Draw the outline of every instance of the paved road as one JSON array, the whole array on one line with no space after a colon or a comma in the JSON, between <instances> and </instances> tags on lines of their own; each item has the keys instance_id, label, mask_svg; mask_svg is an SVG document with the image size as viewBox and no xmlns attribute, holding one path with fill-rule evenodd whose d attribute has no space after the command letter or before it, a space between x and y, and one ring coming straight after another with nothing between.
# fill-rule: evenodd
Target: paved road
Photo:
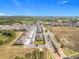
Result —
<instances>
[{"instance_id":1,"label":"paved road","mask_svg":"<svg viewBox=\"0 0 79 59\"><path fill-rule=\"evenodd\" d=\"M53 56L54 54L55 59L61 59L65 57L66 57L64 53L62 51L59 46L55 40L54 34L53 34L47 29L48 32L45 32L44 35L45 39L47 43L48 48L51 52ZM46 27L41 26L44 28Z\"/></svg>"},{"instance_id":2,"label":"paved road","mask_svg":"<svg viewBox=\"0 0 79 59\"><path fill-rule=\"evenodd\" d=\"M53 43L54 43L58 50L58 51L63 59L64 56L65 58L66 56L61 49L57 43L55 38L54 35L54 33L53 35L50 31L49 34ZM52 40L52 38L53 38L53 39Z\"/></svg>"},{"instance_id":3,"label":"paved road","mask_svg":"<svg viewBox=\"0 0 79 59\"><path fill-rule=\"evenodd\" d=\"M36 26L33 26L32 30L27 34L28 33L25 33L29 36L25 38L27 39L24 40L24 47L30 47L28 46L33 47L34 45L33 41L34 42L35 41L36 31Z\"/></svg>"},{"instance_id":4,"label":"paved road","mask_svg":"<svg viewBox=\"0 0 79 59\"><path fill-rule=\"evenodd\" d=\"M28 36L29 37L25 36L25 38L23 40L24 48L48 48L52 55L54 55L55 59L61 59L65 57L66 57L64 53L63 53L61 49L57 43L53 33L51 33L46 27L47 31L48 32L44 32L45 28L44 26L41 26L43 30L42 35L43 33L46 44L42 45L37 45L39 46L34 45L35 38L36 34L39 34L37 33L36 33L37 27L35 26L33 26L31 31L28 32L28 34L26 33ZM40 32L40 34L41 34L41 33Z\"/></svg>"}]
</instances>

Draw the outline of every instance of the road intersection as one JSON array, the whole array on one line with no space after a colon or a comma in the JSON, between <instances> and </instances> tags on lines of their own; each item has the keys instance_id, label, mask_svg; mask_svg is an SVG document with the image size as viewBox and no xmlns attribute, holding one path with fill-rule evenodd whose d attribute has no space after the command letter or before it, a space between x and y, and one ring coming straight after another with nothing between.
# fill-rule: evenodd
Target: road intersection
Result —
<instances>
[{"instance_id":1,"label":"road intersection","mask_svg":"<svg viewBox=\"0 0 79 59\"><path fill-rule=\"evenodd\" d=\"M32 26L31 30L30 30L27 32L24 33L26 34L24 38L21 39L23 43L25 49L26 48L46 48L50 51L51 55L52 55L56 58L54 59L62 59L66 57L67 57L63 52L62 50L56 41L54 33L51 33L47 28L42 25L39 24L38 26L34 25L36 26ZM45 44L41 45L35 45L34 42L36 39L35 38L38 33L37 32L39 32L40 36L42 34L44 36ZM39 25L39 29L37 28ZM37 31L37 30L38 30L39 31ZM42 30L43 30L43 31L42 32Z\"/></svg>"}]
</instances>

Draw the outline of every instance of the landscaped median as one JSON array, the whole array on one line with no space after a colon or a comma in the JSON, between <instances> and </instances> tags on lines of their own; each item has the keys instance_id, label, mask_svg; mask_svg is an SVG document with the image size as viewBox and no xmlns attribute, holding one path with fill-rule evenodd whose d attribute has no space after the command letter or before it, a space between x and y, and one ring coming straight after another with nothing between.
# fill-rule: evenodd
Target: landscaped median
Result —
<instances>
[{"instance_id":1,"label":"landscaped median","mask_svg":"<svg viewBox=\"0 0 79 59\"><path fill-rule=\"evenodd\" d=\"M44 36L43 35L39 36L41 35L36 35L34 43L36 45L40 45L45 44Z\"/></svg>"},{"instance_id":2,"label":"landscaped median","mask_svg":"<svg viewBox=\"0 0 79 59\"><path fill-rule=\"evenodd\" d=\"M33 43L35 44L39 44L37 45L41 44L45 44L44 40L37 40Z\"/></svg>"}]
</instances>

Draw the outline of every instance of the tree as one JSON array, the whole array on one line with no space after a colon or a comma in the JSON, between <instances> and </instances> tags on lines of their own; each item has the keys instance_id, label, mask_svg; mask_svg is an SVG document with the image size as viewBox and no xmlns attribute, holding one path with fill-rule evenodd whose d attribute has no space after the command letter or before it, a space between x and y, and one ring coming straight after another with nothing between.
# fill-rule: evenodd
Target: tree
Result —
<instances>
[{"instance_id":1,"label":"tree","mask_svg":"<svg viewBox=\"0 0 79 59\"><path fill-rule=\"evenodd\" d=\"M2 39L1 41L0 39L0 45L4 44L3 43Z\"/></svg>"},{"instance_id":2,"label":"tree","mask_svg":"<svg viewBox=\"0 0 79 59\"><path fill-rule=\"evenodd\" d=\"M24 59L24 58L17 56L16 55L15 59Z\"/></svg>"}]
</instances>

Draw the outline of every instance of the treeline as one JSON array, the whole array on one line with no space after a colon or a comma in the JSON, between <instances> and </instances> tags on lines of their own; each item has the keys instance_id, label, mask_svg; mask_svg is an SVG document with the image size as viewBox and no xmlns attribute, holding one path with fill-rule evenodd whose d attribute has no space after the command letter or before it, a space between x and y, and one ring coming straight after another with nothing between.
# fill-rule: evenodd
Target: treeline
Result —
<instances>
[{"instance_id":1,"label":"treeline","mask_svg":"<svg viewBox=\"0 0 79 59\"><path fill-rule=\"evenodd\" d=\"M33 18L29 17L23 17L17 16L17 17L15 16L11 17L13 16L8 17L8 16L4 17L0 17L0 24L7 24L20 23L21 24L26 23L27 25L27 23L35 21Z\"/></svg>"},{"instance_id":2,"label":"treeline","mask_svg":"<svg viewBox=\"0 0 79 59\"><path fill-rule=\"evenodd\" d=\"M62 20L62 22L70 22L68 21L73 22L78 22L79 21L79 17L59 17L47 16L49 17L45 16L2 16L4 17L0 17L0 24L7 24L18 23L22 23L20 24L32 22L39 20L44 21L55 21Z\"/></svg>"}]
</instances>

